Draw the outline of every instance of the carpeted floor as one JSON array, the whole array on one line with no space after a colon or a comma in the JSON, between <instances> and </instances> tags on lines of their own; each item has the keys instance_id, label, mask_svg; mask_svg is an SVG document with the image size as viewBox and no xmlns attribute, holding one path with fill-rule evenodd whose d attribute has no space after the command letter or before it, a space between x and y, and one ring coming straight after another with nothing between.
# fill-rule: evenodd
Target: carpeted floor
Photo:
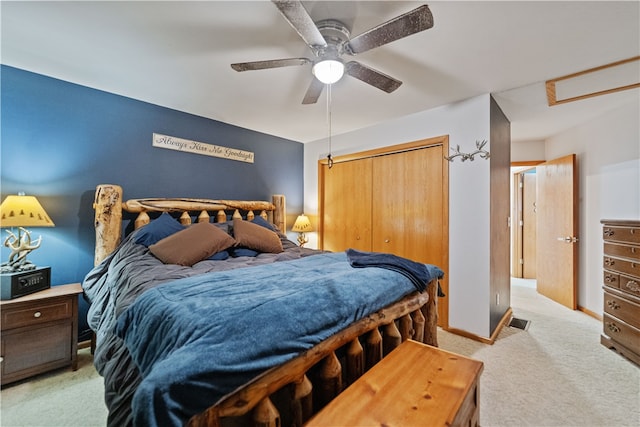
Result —
<instances>
[{"instance_id":1,"label":"carpeted floor","mask_svg":"<svg viewBox=\"0 0 640 427\"><path fill-rule=\"evenodd\" d=\"M442 331L439 332L439 347L483 361L484 367L480 385L481 425L489 427L514 426L607 426L640 426L640 368L599 344L601 322L577 311L571 311L537 294L530 281L514 280L511 299L514 317L531 321L526 330L510 327L503 329L494 345L487 345ZM81 427L104 426L107 414L103 401L103 389L102 380L93 367L89 348L79 351L79 369L75 372L65 369L42 375L7 387L0 392L0 426L36 426Z\"/></svg>"},{"instance_id":2,"label":"carpeted floor","mask_svg":"<svg viewBox=\"0 0 640 427\"><path fill-rule=\"evenodd\" d=\"M513 280L511 303L514 317L531 321L528 330L505 327L493 345L487 345L442 331L438 335L440 347L484 362L480 391L480 420L482 426L640 426L640 368L621 356L600 344L601 322L579 311L572 311L538 294L530 281Z\"/></svg>"},{"instance_id":3,"label":"carpeted floor","mask_svg":"<svg viewBox=\"0 0 640 427\"><path fill-rule=\"evenodd\" d=\"M0 426L7 427L19 426L42 427L89 427L106 426L107 412L103 398L104 390L103 381L93 366L93 359L89 348L85 348L78 351L78 370L73 372L70 368L57 370L9 385L0 391Z\"/></svg>"}]
</instances>

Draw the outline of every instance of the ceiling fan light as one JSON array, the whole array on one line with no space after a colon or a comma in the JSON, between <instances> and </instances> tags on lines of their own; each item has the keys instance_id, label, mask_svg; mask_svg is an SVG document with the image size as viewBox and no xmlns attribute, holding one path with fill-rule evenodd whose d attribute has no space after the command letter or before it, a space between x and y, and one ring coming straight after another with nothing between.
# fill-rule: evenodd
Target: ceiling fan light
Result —
<instances>
[{"instance_id":1,"label":"ceiling fan light","mask_svg":"<svg viewBox=\"0 0 640 427\"><path fill-rule=\"evenodd\" d=\"M340 80L343 75L344 71L344 65L341 61L335 60L323 60L313 65L312 71L315 77L323 83L326 84L332 84Z\"/></svg>"}]
</instances>

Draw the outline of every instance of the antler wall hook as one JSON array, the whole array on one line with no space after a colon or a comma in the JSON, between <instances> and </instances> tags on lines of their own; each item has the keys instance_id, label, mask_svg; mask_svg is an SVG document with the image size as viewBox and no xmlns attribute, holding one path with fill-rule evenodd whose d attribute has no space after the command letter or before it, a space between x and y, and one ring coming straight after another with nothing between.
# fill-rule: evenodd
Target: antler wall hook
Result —
<instances>
[{"instance_id":1,"label":"antler wall hook","mask_svg":"<svg viewBox=\"0 0 640 427\"><path fill-rule=\"evenodd\" d=\"M454 148L449 149L454 153L450 156L444 156L445 159L451 162L457 157L460 157L463 162L467 160L473 161L475 156L478 155L483 159L487 159L490 157L490 153L482 148L487 144L488 140L484 140L480 141L476 140L476 151L469 153L465 153L460 151L460 146L458 145Z\"/></svg>"}]
</instances>

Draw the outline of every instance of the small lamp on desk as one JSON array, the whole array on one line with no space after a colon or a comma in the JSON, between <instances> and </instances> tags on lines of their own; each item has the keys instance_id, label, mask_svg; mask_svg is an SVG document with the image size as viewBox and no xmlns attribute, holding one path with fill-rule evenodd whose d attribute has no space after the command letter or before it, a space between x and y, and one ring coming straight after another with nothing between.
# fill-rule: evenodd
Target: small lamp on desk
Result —
<instances>
[{"instance_id":1,"label":"small lamp on desk","mask_svg":"<svg viewBox=\"0 0 640 427\"><path fill-rule=\"evenodd\" d=\"M53 227L54 224L35 196L26 196L23 192L17 195L11 195L7 196L0 206L0 227L5 228L18 228L17 236L12 230L7 230L8 236L4 241L4 245L8 247L11 251L8 261L0 264L0 272L8 273L33 270L37 267L26 258L28 254L39 247L41 243L41 235L37 240L32 241L30 232L23 227Z\"/></svg>"},{"instance_id":2,"label":"small lamp on desk","mask_svg":"<svg viewBox=\"0 0 640 427\"><path fill-rule=\"evenodd\" d=\"M305 232L309 232L313 230L309 219L306 215L302 214L297 217L297 218L292 228L292 232L298 232L299 234L297 240L301 248L308 242L308 238L306 237Z\"/></svg>"}]
</instances>

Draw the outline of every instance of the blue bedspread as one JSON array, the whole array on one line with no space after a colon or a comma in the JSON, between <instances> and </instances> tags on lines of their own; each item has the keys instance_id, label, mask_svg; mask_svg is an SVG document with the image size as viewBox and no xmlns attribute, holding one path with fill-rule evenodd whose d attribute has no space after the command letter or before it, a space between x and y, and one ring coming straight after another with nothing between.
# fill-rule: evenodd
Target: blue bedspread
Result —
<instances>
[{"instance_id":1,"label":"blue bedspread","mask_svg":"<svg viewBox=\"0 0 640 427\"><path fill-rule=\"evenodd\" d=\"M165 283L147 291L119 316L115 331L124 341L143 378L133 398L133 417L135 425L146 426L183 425L192 415L201 411L266 370L289 360L352 323L415 291L414 284L404 275L392 270L377 268L354 269L350 266L345 253L326 253L292 261L200 275ZM430 277L441 277L443 272L434 266L428 266Z\"/></svg>"}]
</instances>

